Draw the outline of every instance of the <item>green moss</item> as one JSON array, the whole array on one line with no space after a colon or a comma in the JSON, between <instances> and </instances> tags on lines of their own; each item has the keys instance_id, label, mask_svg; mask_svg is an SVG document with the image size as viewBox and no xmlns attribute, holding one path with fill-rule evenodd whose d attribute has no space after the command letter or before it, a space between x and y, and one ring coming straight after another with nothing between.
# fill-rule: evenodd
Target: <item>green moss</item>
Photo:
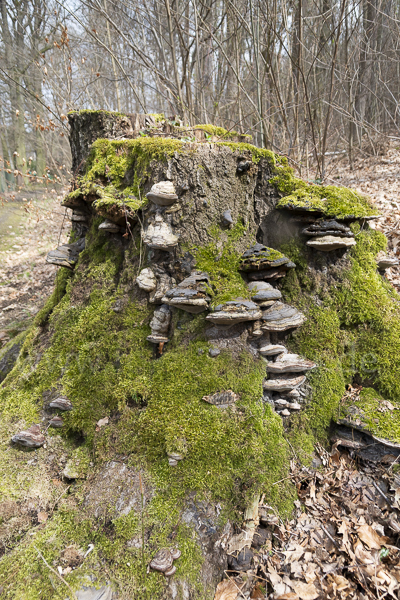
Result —
<instances>
[{"instance_id":1,"label":"green moss","mask_svg":"<svg viewBox=\"0 0 400 600\"><path fill-rule=\"evenodd\" d=\"M166 161L177 152L182 152L185 146L184 142L170 138L161 139L148 137L131 140L123 140L119 141L103 139L99 139L94 142L87 164L86 172L82 182L87 185L94 183L101 184L95 188L95 193L100 193L104 195L103 201L119 203L117 193L123 194L122 198L125 203L133 202L134 210L143 206L146 199L143 199L143 186L149 175L149 167L152 160ZM129 200L131 194L136 198Z\"/></svg>"},{"instance_id":2,"label":"green moss","mask_svg":"<svg viewBox=\"0 0 400 600\"><path fill-rule=\"evenodd\" d=\"M176 563L178 577L185 576L195 587L197 582L194 574L201 568L201 553L193 538L190 528L179 522L179 510L174 502L162 503L156 500L151 503L142 514L131 511L128 515L113 520L108 526L108 535L101 521L89 517L79 510L70 508L65 503L47 522L44 528L39 528L20 542L16 550L4 556L0 564L0 585L2 585L4 598L16 600L39 600L43 598L65 598L69 593L67 586L48 569L39 553L53 568L63 563L62 559L65 548L72 546L83 554L91 543L94 547L79 567L63 577L70 588L76 591L85 586L91 587L109 584L111 576L114 590L134 600L161 598L165 585L165 578L161 573L145 571L157 548L170 546L172 541L168 537L174 530L174 543L178 545L182 555ZM142 540L142 521L147 541L143 549L127 546L130 539ZM107 565L107 577L103 565Z\"/></svg>"},{"instance_id":3,"label":"green moss","mask_svg":"<svg viewBox=\"0 0 400 600\"><path fill-rule=\"evenodd\" d=\"M239 142L240 143L230 142L217 142L217 145L229 147L233 152L246 153L250 153L252 160L255 164L259 163L261 159L267 159L273 167L278 163L280 158L271 151L266 149L259 148L249 143Z\"/></svg>"},{"instance_id":4,"label":"green moss","mask_svg":"<svg viewBox=\"0 0 400 600\"><path fill-rule=\"evenodd\" d=\"M65 267L61 267L58 271L55 283L55 287L50 298L46 302L42 309L38 312L34 320L34 326L43 326L54 308L60 301L65 293L68 282L72 274L72 270Z\"/></svg>"},{"instance_id":5,"label":"green moss","mask_svg":"<svg viewBox=\"0 0 400 600\"><path fill-rule=\"evenodd\" d=\"M176 314L182 321L162 357L154 361L152 346L146 341L153 310L132 296L122 313L111 310L127 282L125 271L134 280L131 259L138 269L138 260L133 254L123 263L117 247L99 232L96 219L87 237L87 243L63 296L47 315L48 334L52 342L39 347L38 328L33 328L26 339L23 356L0 391L4 443L0 447L0 469L7 496L25 494L38 478L53 507L56 490L48 475L47 452L56 453L56 448L65 455L67 466L80 468L79 477L108 461L123 456L123 461L148 473L155 494L145 509L106 522L89 517L80 503L84 497L83 483L77 483L70 489L68 503L59 502L45 526L22 539L0 562L0 583L9 599L39 600L44 597L64 597L68 592L62 582L50 576L48 568L38 556L37 548L51 565L59 565L61 550L72 544L85 550L91 542L95 548L81 568L64 577L74 590L81 586L87 573L94 575L98 586L109 579L120 592L135 600L161 598L166 580L161 574L145 572L149 560L159 548L171 545L172 538L183 553L177 564L178 576L186 577L198 588L201 554L193 530L179 520L187 490L212 503L220 502L223 516L241 519L244 508L254 495L264 493L269 502L278 507L283 516L290 514L295 492L287 480L288 448L283 435L282 421L261 400L265 364L244 351L240 356L228 349L212 360L208 353L210 344L201 339L205 315ZM8 451L8 439L19 427L39 421L44 394L57 389L72 401L74 410L64 414L65 427L51 433L50 448L37 450L38 468L31 469L29 454L13 448ZM202 396L232 388L240 397L236 410L220 410L202 401ZM174 469L168 465L167 451L181 451L185 457ZM233 273L233 267L228 267L228 256L224 254L217 275ZM142 536L142 527L146 532L143 552L127 541ZM111 424L96 432L96 421L108 415ZM229 285L225 281L218 290L221 295ZM212 594L212 590L202 590L204 598ZM234 247L237 229L229 243ZM13 464L18 456L17 470Z\"/></svg>"},{"instance_id":6,"label":"green moss","mask_svg":"<svg viewBox=\"0 0 400 600\"><path fill-rule=\"evenodd\" d=\"M70 111L67 113L68 115L77 114L82 115L80 114L97 115L111 116L120 117L125 117L128 115L115 111L110 111L101 109L97 110L86 109L83 109L79 110L74 110Z\"/></svg>"},{"instance_id":7,"label":"green moss","mask_svg":"<svg viewBox=\"0 0 400 600\"><path fill-rule=\"evenodd\" d=\"M363 426L366 426L367 431L378 437L384 438L396 443L400 443L400 420L398 415L398 411L400 407L400 401L391 406L387 403L382 395L372 388L363 388L357 398L353 401L348 400L343 403L341 407L341 416L351 421L359 419Z\"/></svg>"},{"instance_id":8,"label":"green moss","mask_svg":"<svg viewBox=\"0 0 400 600\"><path fill-rule=\"evenodd\" d=\"M144 207L147 203L146 196L140 199L135 197L132 192L131 188L126 188L121 192L116 189L112 184L104 187L100 186L96 186L95 192L99 199L94 201L93 206L96 210L113 207L113 206L126 207L133 211L136 211Z\"/></svg>"},{"instance_id":9,"label":"green moss","mask_svg":"<svg viewBox=\"0 0 400 600\"><path fill-rule=\"evenodd\" d=\"M222 243L220 233L218 229L210 231L211 236L214 237L214 241L203 247L190 249L196 259L196 267L200 270L207 272L211 278L212 288L208 291L212 297L212 305L214 306L239 297L250 299L250 293L239 271L242 252L235 249L235 241L242 237L242 226L237 224L230 232L230 236L227 242Z\"/></svg>"},{"instance_id":10,"label":"green moss","mask_svg":"<svg viewBox=\"0 0 400 600\"><path fill-rule=\"evenodd\" d=\"M262 393L261 384L265 368L262 362L245 353L236 359L229 351L222 352L215 361L208 356L209 344L200 341L191 343L186 347L174 346L154 365L147 408L136 423L138 434L137 440L134 444L147 449L146 453L161 487L174 490L176 494L188 489L210 494L224 503L225 508L235 511L244 507L254 493L268 488L272 502L282 502L282 509L287 510L290 505L290 497L285 501L280 494L281 490L271 487L284 471L287 448L283 438L281 421L260 400ZM225 389L232 389L240 395L239 411L221 410L202 401L201 397ZM170 450L180 451L183 442L186 457L172 471L168 466L166 452ZM132 445L132 416L125 425L129 438L125 442ZM178 378L176 371L176 364L180 365Z\"/></svg>"},{"instance_id":11,"label":"green moss","mask_svg":"<svg viewBox=\"0 0 400 600\"><path fill-rule=\"evenodd\" d=\"M83 197L82 190L79 188L76 189L69 193L65 196L65 200L71 199L72 200L79 199Z\"/></svg>"},{"instance_id":12,"label":"green moss","mask_svg":"<svg viewBox=\"0 0 400 600\"><path fill-rule=\"evenodd\" d=\"M238 241L244 237L246 233L247 229L247 227L244 222L242 218L239 218L232 228L228 233L228 238L230 242L234 242Z\"/></svg>"},{"instance_id":13,"label":"green moss","mask_svg":"<svg viewBox=\"0 0 400 600\"><path fill-rule=\"evenodd\" d=\"M164 113L150 113L150 114L154 119L156 123L162 123L166 120L165 115Z\"/></svg>"},{"instance_id":14,"label":"green moss","mask_svg":"<svg viewBox=\"0 0 400 600\"><path fill-rule=\"evenodd\" d=\"M194 129L200 129L204 131L208 134L212 136L216 136L222 139L229 139L236 138L240 136L244 136L245 135L239 133L235 131L229 131L223 128L208 124L195 125ZM245 136L251 140L251 135L247 135Z\"/></svg>"},{"instance_id":15,"label":"green moss","mask_svg":"<svg viewBox=\"0 0 400 600\"><path fill-rule=\"evenodd\" d=\"M267 247L259 256L254 256L251 260L251 265L259 267L259 265L265 261L272 262L276 261L283 258L286 258L283 253L277 250L272 248Z\"/></svg>"},{"instance_id":16,"label":"green moss","mask_svg":"<svg viewBox=\"0 0 400 600\"><path fill-rule=\"evenodd\" d=\"M400 365L397 359L400 351L400 318L399 297L387 281L377 272L375 258L377 252L386 248L386 239L380 232L368 230L358 232L356 245L349 253L349 268L341 273L333 284L319 272L318 276L307 268L307 251L299 246L287 247L285 251L299 266L295 273L288 275L282 287L283 295L307 313L307 322L296 332L290 343L291 349L315 361L319 367L307 376L312 388L312 397L304 417L308 423L308 431L320 439L324 439L331 419L339 416L340 402L345 390L345 385L352 382L354 377L359 381L373 382L376 392L400 407ZM386 423L381 427L374 419L380 420L381 414L374 415L369 422L373 431L383 433L386 428ZM396 410L392 417L385 415L385 420L399 421ZM315 306L316 298L319 305Z\"/></svg>"},{"instance_id":17,"label":"green moss","mask_svg":"<svg viewBox=\"0 0 400 600\"><path fill-rule=\"evenodd\" d=\"M376 215L378 214L367 197L351 189L332 186L321 186L309 184L293 175L293 170L288 164L287 158L275 154L269 150L258 148L248 143L218 142L222 145L230 147L233 152L238 151L242 153L246 152L250 154L254 163L258 164L263 158L269 162L272 176L270 182L283 197L277 204L277 208L288 208L304 207L311 211L316 211L328 217L344 218L351 216L358 218Z\"/></svg>"},{"instance_id":18,"label":"green moss","mask_svg":"<svg viewBox=\"0 0 400 600\"><path fill-rule=\"evenodd\" d=\"M90 455L89 448L85 446L82 446L75 449L72 453L65 467L65 471L68 475L70 479L83 479L88 475L90 463Z\"/></svg>"},{"instance_id":19,"label":"green moss","mask_svg":"<svg viewBox=\"0 0 400 600\"><path fill-rule=\"evenodd\" d=\"M335 217L340 219L351 216L358 218L370 216L378 214L367 197L351 189L332 186L325 186L309 185L294 177L289 185L285 179L284 186L279 180L279 175L272 180L276 183L278 190L287 194L278 203L277 208L296 208L300 207L305 208L311 212L315 211L321 213L327 217Z\"/></svg>"}]
</instances>

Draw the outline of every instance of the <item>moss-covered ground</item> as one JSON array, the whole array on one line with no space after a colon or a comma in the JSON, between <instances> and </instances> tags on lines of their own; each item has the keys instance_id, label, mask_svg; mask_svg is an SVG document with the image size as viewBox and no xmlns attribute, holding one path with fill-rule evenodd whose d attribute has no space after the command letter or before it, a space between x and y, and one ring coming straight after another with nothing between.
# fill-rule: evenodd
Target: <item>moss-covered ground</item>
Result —
<instances>
[{"instance_id":1,"label":"moss-covered ground","mask_svg":"<svg viewBox=\"0 0 400 600\"><path fill-rule=\"evenodd\" d=\"M149 168L152 161L167 161L176 152L180 152L185 148L185 143L179 140L170 138L163 139L150 137L142 137L137 139L120 141L101 139L95 141L87 162L86 174L78 180L79 188L70 193L73 198L86 197L92 195L97 196L93 207L99 209L114 206L125 206L134 211L144 207L148 201L143 194L143 187L150 174Z\"/></svg>"}]
</instances>

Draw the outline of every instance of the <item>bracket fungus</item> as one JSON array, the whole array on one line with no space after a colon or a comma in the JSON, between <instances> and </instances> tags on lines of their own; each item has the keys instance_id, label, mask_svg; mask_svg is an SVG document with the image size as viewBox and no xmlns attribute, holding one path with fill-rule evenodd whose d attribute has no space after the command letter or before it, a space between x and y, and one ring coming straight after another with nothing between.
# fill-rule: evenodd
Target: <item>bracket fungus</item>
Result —
<instances>
[{"instance_id":1,"label":"bracket fungus","mask_svg":"<svg viewBox=\"0 0 400 600\"><path fill-rule=\"evenodd\" d=\"M82 211L74 210L71 216L71 220L72 222L83 223L88 223L88 215Z\"/></svg>"},{"instance_id":2,"label":"bracket fungus","mask_svg":"<svg viewBox=\"0 0 400 600\"><path fill-rule=\"evenodd\" d=\"M383 271L394 266L396 266L399 264L399 260L396 257L387 255L383 252L382 252L377 255L376 260L378 270Z\"/></svg>"},{"instance_id":3,"label":"bracket fungus","mask_svg":"<svg viewBox=\"0 0 400 600\"><path fill-rule=\"evenodd\" d=\"M185 288L180 288L178 287L168 291L162 299L164 303L194 314L198 314L207 310L211 299L209 296L202 294L198 291Z\"/></svg>"},{"instance_id":4,"label":"bracket fungus","mask_svg":"<svg viewBox=\"0 0 400 600\"><path fill-rule=\"evenodd\" d=\"M170 206L175 203L178 199L178 195L176 193L174 185L172 181L161 181L161 182L154 184L151 189L146 195L148 199L157 205L162 207L166 206Z\"/></svg>"},{"instance_id":5,"label":"bracket fungus","mask_svg":"<svg viewBox=\"0 0 400 600\"><path fill-rule=\"evenodd\" d=\"M64 421L62 417L58 416L55 416L51 418L49 422L49 426L56 428L60 428L63 427L64 423Z\"/></svg>"},{"instance_id":6,"label":"bracket fungus","mask_svg":"<svg viewBox=\"0 0 400 600\"><path fill-rule=\"evenodd\" d=\"M258 349L259 353L264 356L271 356L279 354L286 353L287 351L286 347L282 345L276 344L265 344Z\"/></svg>"},{"instance_id":7,"label":"bracket fungus","mask_svg":"<svg viewBox=\"0 0 400 600\"><path fill-rule=\"evenodd\" d=\"M316 237L311 239L306 242L307 246L308 246L314 249L326 252L333 251L338 249L349 248L355 245L356 243L355 239L353 238L340 237L331 235L327 235L322 237Z\"/></svg>"},{"instance_id":8,"label":"bracket fungus","mask_svg":"<svg viewBox=\"0 0 400 600\"><path fill-rule=\"evenodd\" d=\"M172 280L170 276L162 267L154 266L153 270L156 280L156 285L154 289L150 292L149 299L149 303L161 305L163 303L162 300L166 293L172 286Z\"/></svg>"},{"instance_id":9,"label":"bracket fungus","mask_svg":"<svg viewBox=\"0 0 400 600\"><path fill-rule=\"evenodd\" d=\"M262 317L262 313L257 305L253 302L245 300L242 298L238 298L235 300L226 302L226 303L218 305L213 312L207 315L206 319L217 325L232 325L238 323L249 321L254 321L259 319Z\"/></svg>"},{"instance_id":10,"label":"bracket fungus","mask_svg":"<svg viewBox=\"0 0 400 600\"><path fill-rule=\"evenodd\" d=\"M107 219L101 223L98 227L99 231L103 231L111 233L117 233L121 232L121 227L117 224L108 219Z\"/></svg>"},{"instance_id":11,"label":"bracket fungus","mask_svg":"<svg viewBox=\"0 0 400 600\"><path fill-rule=\"evenodd\" d=\"M265 331L285 331L294 327L298 327L304 323L306 319L305 315L293 307L281 302L276 302L272 307L264 311L262 314L263 323L262 328Z\"/></svg>"},{"instance_id":12,"label":"bracket fungus","mask_svg":"<svg viewBox=\"0 0 400 600\"><path fill-rule=\"evenodd\" d=\"M80 253L85 247L85 239L84 237L71 244L67 244L60 246L56 249L49 252L46 258L46 260L48 263L66 267L73 269L78 259Z\"/></svg>"},{"instance_id":13,"label":"bracket fungus","mask_svg":"<svg viewBox=\"0 0 400 600\"><path fill-rule=\"evenodd\" d=\"M147 336L148 341L155 344L166 343L170 340L167 336L171 319L171 313L168 305L163 304L159 308L154 311L153 317L150 323L151 331L151 335Z\"/></svg>"},{"instance_id":14,"label":"bracket fungus","mask_svg":"<svg viewBox=\"0 0 400 600\"><path fill-rule=\"evenodd\" d=\"M234 223L230 209L223 211L221 218L221 223L223 227L231 227L235 224Z\"/></svg>"},{"instance_id":15,"label":"bracket fungus","mask_svg":"<svg viewBox=\"0 0 400 600\"><path fill-rule=\"evenodd\" d=\"M276 375L275 379L265 379L263 382L263 389L269 391L278 391L276 392L290 391L300 386L304 383L306 379L304 375L300 375L292 377L285 375Z\"/></svg>"},{"instance_id":16,"label":"bracket fungus","mask_svg":"<svg viewBox=\"0 0 400 600\"><path fill-rule=\"evenodd\" d=\"M35 424L31 426L31 427L16 434L11 438L12 442L16 443L22 446L30 448L38 448L42 446L45 442L45 437L42 433L40 429L39 425Z\"/></svg>"},{"instance_id":17,"label":"bracket fungus","mask_svg":"<svg viewBox=\"0 0 400 600\"><path fill-rule=\"evenodd\" d=\"M234 405L239 400L239 396L231 390L224 391L218 392L212 395L203 396L202 400L206 402L215 406L220 409L224 409Z\"/></svg>"},{"instance_id":18,"label":"bracket fungus","mask_svg":"<svg viewBox=\"0 0 400 600\"><path fill-rule=\"evenodd\" d=\"M210 286L210 279L207 273L197 271L193 271L190 276L182 281L178 286L168 290L162 300L163 303L179 308L187 312L195 314L201 313L208 309L209 303L211 299L206 292Z\"/></svg>"},{"instance_id":19,"label":"bracket fungus","mask_svg":"<svg viewBox=\"0 0 400 600\"><path fill-rule=\"evenodd\" d=\"M176 452L169 452L171 453L167 453L168 458L168 462L170 466L177 466L178 462L184 459L184 455L180 453Z\"/></svg>"},{"instance_id":20,"label":"bracket fungus","mask_svg":"<svg viewBox=\"0 0 400 600\"><path fill-rule=\"evenodd\" d=\"M312 237L334 236L339 237L354 237L354 236L349 227L345 225L334 220L328 221L316 221L301 231L303 234Z\"/></svg>"},{"instance_id":21,"label":"bracket fungus","mask_svg":"<svg viewBox=\"0 0 400 600\"><path fill-rule=\"evenodd\" d=\"M144 244L150 248L168 251L173 249L178 243L178 237L173 233L171 225L165 221L159 213L157 213L149 223L146 230L142 234Z\"/></svg>"},{"instance_id":22,"label":"bracket fungus","mask_svg":"<svg viewBox=\"0 0 400 600\"><path fill-rule=\"evenodd\" d=\"M173 564L174 560L178 559L181 555L181 552L177 549L162 549L158 551L151 561L149 565L150 569L164 573L165 576L170 576L174 574L177 568Z\"/></svg>"},{"instance_id":23,"label":"bracket fungus","mask_svg":"<svg viewBox=\"0 0 400 600\"><path fill-rule=\"evenodd\" d=\"M147 292L150 292L156 289L157 281L154 273L151 268L142 269L139 275L136 279L136 282L139 288Z\"/></svg>"},{"instance_id":24,"label":"bracket fungus","mask_svg":"<svg viewBox=\"0 0 400 600\"><path fill-rule=\"evenodd\" d=\"M269 362L267 366L267 373L278 373L301 372L308 371L316 367L316 364L312 361L302 358L296 354L283 353L279 356L277 360L273 362Z\"/></svg>"},{"instance_id":25,"label":"bracket fungus","mask_svg":"<svg viewBox=\"0 0 400 600\"><path fill-rule=\"evenodd\" d=\"M69 411L73 409L73 406L71 402L68 398L64 396L61 396L56 398L49 403L49 407L52 408L58 409L64 411Z\"/></svg>"},{"instance_id":26,"label":"bracket fungus","mask_svg":"<svg viewBox=\"0 0 400 600\"><path fill-rule=\"evenodd\" d=\"M244 252L241 258L239 269L246 272L251 271L259 271L269 269L277 269L286 271L291 268L295 268L295 264L287 257L278 251L258 243Z\"/></svg>"}]
</instances>

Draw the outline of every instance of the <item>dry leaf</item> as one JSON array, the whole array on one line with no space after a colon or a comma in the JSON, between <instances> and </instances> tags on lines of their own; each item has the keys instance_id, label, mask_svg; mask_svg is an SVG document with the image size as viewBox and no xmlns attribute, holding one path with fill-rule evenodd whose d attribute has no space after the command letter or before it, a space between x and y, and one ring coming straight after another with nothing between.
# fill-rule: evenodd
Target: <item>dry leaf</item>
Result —
<instances>
[{"instance_id":1,"label":"dry leaf","mask_svg":"<svg viewBox=\"0 0 400 600\"><path fill-rule=\"evenodd\" d=\"M260 588L260 584L257 584L252 593L250 597L250 600L265 600L265 592L261 589Z\"/></svg>"},{"instance_id":2,"label":"dry leaf","mask_svg":"<svg viewBox=\"0 0 400 600\"><path fill-rule=\"evenodd\" d=\"M234 581L230 579L226 579L228 580L224 580L218 584L215 595L214 600L236 600L240 589Z\"/></svg>"},{"instance_id":3,"label":"dry leaf","mask_svg":"<svg viewBox=\"0 0 400 600\"><path fill-rule=\"evenodd\" d=\"M296 545L294 550L290 550L290 549L282 553L284 554L286 558L285 559L284 564L289 564L289 563L298 561L302 556L304 553L304 549L301 545Z\"/></svg>"},{"instance_id":4,"label":"dry leaf","mask_svg":"<svg viewBox=\"0 0 400 600\"><path fill-rule=\"evenodd\" d=\"M315 563L310 562L307 566L307 569L304 574L304 579L305 579L307 583L312 583L316 578L316 571L318 567Z\"/></svg>"},{"instance_id":5,"label":"dry leaf","mask_svg":"<svg viewBox=\"0 0 400 600\"><path fill-rule=\"evenodd\" d=\"M375 564L375 562L370 552L369 552L365 550L363 545L360 540L359 541L358 539L354 545L354 550L355 556L360 563L364 565L370 565Z\"/></svg>"},{"instance_id":6,"label":"dry leaf","mask_svg":"<svg viewBox=\"0 0 400 600\"><path fill-rule=\"evenodd\" d=\"M272 565L269 562L268 567L268 575L272 586L274 591L277 596L285 594L291 592L291 587L285 584L282 579Z\"/></svg>"},{"instance_id":7,"label":"dry leaf","mask_svg":"<svg viewBox=\"0 0 400 600\"><path fill-rule=\"evenodd\" d=\"M350 587L348 580L344 577L335 573L332 573L332 578L333 578L336 585L336 589L339 591L342 591Z\"/></svg>"},{"instance_id":8,"label":"dry leaf","mask_svg":"<svg viewBox=\"0 0 400 600\"><path fill-rule=\"evenodd\" d=\"M270 581L273 587L277 584L281 583L282 579L274 568L271 564L268 564L268 573Z\"/></svg>"},{"instance_id":9,"label":"dry leaf","mask_svg":"<svg viewBox=\"0 0 400 600\"><path fill-rule=\"evenodd\" d=\"M371 526L365 524L358 528L357 533L360 539L371 549L379 550L386 541L388 539L379 535Z\"/></svg>"},{"instance_id":10,"label":"dry leaf","mask_svg":"<svg viewBox=\"0 0 400 600\"><path fill-rule=\"evenodd\" d=\"M39 523L44 523L46 522L48 518L48 514L45 512L42 511L37 514L37 518Z\"/></svg>"},{"instance_id":11,"label":"dry leaf","mask_svg":"<svg viewBox=\"0 0 400 600\"><path fill-rule=\"evenodd\" d=\"M346 545L348 542L348 526L346 522L346 521L343 520L339 528L338 529L338 533L343 534L343 545Z\"/></svg>"},{"instance_id":12,"label":"dry leaf","mask_svg":"<svg viewBox=\"0 0 400 600\"><path fill-rule=\"evenodd\" d=\"M291 592L289 592L278 597L277 600L299 600L299 596L295 593Z\"/></svg>"},{"instance_id":13,"label":"dry leaf","mask_svg":"<svg viewBox=\"0 0 400 600\"><path fill-rule=\"evenodd\" d=\"M233 535L228 544L227 553L231 555L242 550L242 549L246 547L250 548L252 543L253 535L250 534L255 532L251 532L247 531L242 531L241 533Z\"/></svg>"},{"instance_id":14,"label":"dry leaf","mask_svg":"<svg viewBox=\"0 0 400 600\"><path fill-rule=\"evenodd\" d=\"M315 486L316 485L312 484L310 486L310 496L311 500L315 501L316 498L315 493Z\"/></svg>"},{"instance_id":15,"label":"dry leaf","mask_svg":"<svg viewBox=\"0 0 400 600\"><path fill-rule=\"evenodd\" d=\"M99 420L96 424L96 431L99 431L101 427L102 427L108 424L109 422L109 418L107 417L104 418Z\"/></svg>"},{"instance_id":16,"label":"dry leaf","mask_svg":"<svg viewBox=\"0 0 400 600\"><path fill-rule=\"evenodd\" d=\"M319 597L319 593L313 583L308 584L301 582L297 583L293 583L292 587L298 595L301 600L314 600Z\"/></svg>"},{"instance_id":17,"label":"dry leaf","mask_svg":"<svg viewBox=\"0 0 400 600\"><path fill-rule=\"evenodd\" d=\"M396 520L396 515L392 513L389 517L388 522L389 527L394 531L397 533L400 533L400 522Z\"/></svg>"},{"instance_id":18,"label":"dry leaf","mask_svg":"<svg viewBox=\"0 0 400 600\"><path fill-rule=\"evenodd\" d=\"M301 576L303 572L301 563L297 561L291 563L291 574L297 577L301 577Z\"/></svg>"}]
</instances>

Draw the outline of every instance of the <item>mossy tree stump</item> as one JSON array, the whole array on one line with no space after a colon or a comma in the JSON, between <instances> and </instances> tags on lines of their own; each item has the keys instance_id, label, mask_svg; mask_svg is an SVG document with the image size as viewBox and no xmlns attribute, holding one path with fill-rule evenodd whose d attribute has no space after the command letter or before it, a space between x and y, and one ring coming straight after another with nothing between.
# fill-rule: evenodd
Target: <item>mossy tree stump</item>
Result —
<instances>
[{"instance_id":1,"label":"mossy tree stump","mask_svg":"<svg viewBox=\"0 0 400 600\"><path fill-rule=\"evenodd\" d=\"M247 143L183 141L175 131L174 137L156 137L155 119L86 111L71 115L71 148L76 176L72 191L63 202L86 215L85 225L73 226L72 240L85 234L85 246L73 269L60 268L56 289L27 335L14 368L1 387L1 459L5 552L0 562L0 583L6 598L65 598L69 593L63 581L53 576L38 553L53 567L60 566L65 580L75 591L87 585L111 586L117 598L183 598L211 600L228 564L228 553L236 543L240 555L240 532L257 527L257 504L260 497L284 518L290 515L295 493L288 480L291 447L302 458L309 461L315 439L325 440L331 420L340 418L340 403L346 384L358 379L400 407L400 368L397 358L400 342L399 298L376 269L375 255L385 247L384 237L368 227L368 218L375 214L367 199L349 190L309 185L295 178L285 159ZM260 314L250 299L257 297L240 267L243 252L257 243L273 248L266 273L278 293L264 311L283 295L277 313L308 317L296 332L266 333L267 328L246 320L246 314ZM310 360L292 359L293 364L317 366L308 373L300 412L292 399L286 403L298 412L279 416L262 387L267 365L259 352L260 339L281 351L287 348ZM357 245L325 254L308 248L301 232L312 220L336 217L349 225ZM56 397L67 397L73 408L62 413L63 428L46 431L46 445L32 452L9 442L10 436L36 422L44 432L54 411L49 405ZM159 550L179 548L171 577L146 568ZM172 181L177 200L161 207L145 197L154 184ZM242 310L244 321L221 326L206 319L222 306L226 312ZM376 403L369 402L375 413L368 426L396 438L396 423L376 422ZM197 315L178 308L181 296L188 306L209 306ZM119 233L99 228L105 217L120 227ZM65 560L65 550L75 548L75 565ZM270 285L259 290L261 300L268 303ZM35 515L42 510L49 516L39 527ZM18 512L26 516L15 525ZM289 269L289 258L297 265Z\"/></svg>"}]
</instances>

